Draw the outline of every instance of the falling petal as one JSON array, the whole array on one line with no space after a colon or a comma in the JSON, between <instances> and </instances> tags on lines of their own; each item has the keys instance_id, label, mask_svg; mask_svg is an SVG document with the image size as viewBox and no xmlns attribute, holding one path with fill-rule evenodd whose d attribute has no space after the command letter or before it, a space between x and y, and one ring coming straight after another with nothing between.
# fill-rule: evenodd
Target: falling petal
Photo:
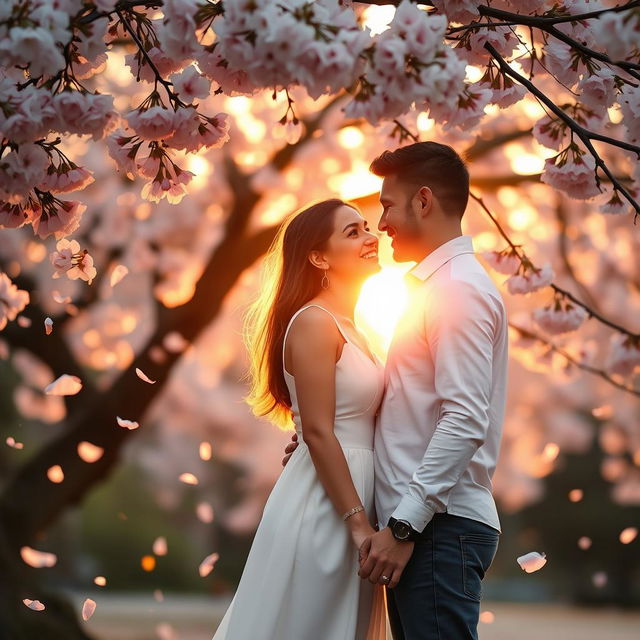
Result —
<instances>
[{"instance_id":1,"label":"falling petal","mask_svg":"<svg viewBox=\"0 0 640 640\"><path fill-rule=\"evenodd\" d=\"M148 555L144 555L141 560L141 566L144 571L150 572L154 570L156 565L156 561L155 557Z\"/></svg>"},{"instance_id":2,"label":"falling petal","mask_svg":"<svg viewBox=\"0 0 640 640\"><path fill-rule=\"evenodd\" d=\"M578 502L582 500L584 495L583 490L579 489L574 489L569 492L568 496L570 501L576 503L574 502Z\"/></svg>"},{"instance_id":3,"label":"falling petal","mask_svg":"<svg viewBox=\"0 0 640 640\"><path fill-rule=\"evenodd\" d=\"M628 544L635 540L638 534L638 529L635 527L628 527L623 530L620 534L619 539L622 544Z\"/></svg>"},{"instance_id":4,"label":"falling petal","mask_svg":"<svg viewBox=\"0 0 640 640\"><path fill-rule=\"evenodd\" d=\"M600 571L593 574L592 579L593 583L596 588L601 588L605 586L608 581L608 577L605 571Z\"/></svg>"},{"instance_id":5,"label":"falling petal","mask_svg":"<svg viewBox=\"0 0 640 640\"><path fill-rule=\"evenodd\" d=\"M28 328L30 327L32 323L31 319L25 316L20 315L16 320L19 326L23 328Z\"/></svg>"},{"instance_id":6,"label":"falling petal","mask_svg":"<svg viewBox=\"0 0 640 640\"><path fill-rule=\"evenodd\" d=\"M209 575L215 566L219 558L219 553L212 553L203 560L199 566L199 573L201 577L205 577Z\"/></svg>"},{"instance_id":7,"label":"falling petal","mask_svg":"<svg viewBox=\"0 0 640 640\"><path fill-rule=\"evenodd\" d=\"M212 445L208 442L205 441L200 443L199 450L199 454L201 459L206 461L211 459L212 455Z\"/></svg>"},{"instance_id":8,"label":"falling petal","mask_svg":"<svg viewBox=\"0 0 640 640\"><path fill-rule=\"evenodd\" d=\"M93 463L100 459L104 452L103 448L86 441L84 441L79 443L77 448L79 456L83 460L88 463Z\"/></svg>"},{"instance_id":9,"label":"falling petal","mask_svg":"<svg viewBox=\"0 0 640 640\"><path fill-rule=\"evenodd\" d=\"M151 380L141 369L137 368L136 367L135 371L138 377L145 382L149 383L150 384L155 384L156 380Z\"/></svg>"},{"instance_id":10,"label":"falling petal","mask_svg":"<svg viewBox=\"0 0 640 640\"><path fill-rule=\"evenodd\" d=\"M481 611L479 618L480 622L484 623L489 624L493 623L495 619L495 615L493 612L489 611L483 611L482 613Z\"/></svg>"},{"instance_id":11,"label":"falling petal","mask_svg":"<svg viewBox=\"0 0 640 640\"><path fill-rule=\"evenodd\" d=\"M598 407L594 408L591 413L595 417L601 420L605 420L610 419L613 415L614 411L612 406L608 404Z\"/></svg>"},{"instance_id":12,"label":"falling petal","mask_svg":"<svg viewBox=\"0 0 640 640\"><path fill-rule=\"evenodd\" d=\"M40 602L41 601L28 599L23 599L23 603L29 608L35 611L41 611L45 609L45 605Z\"/></svg>"},{"instance_id":13,"label":"falling petal","mask_svg":"<svg viewBox=\"0 0 640 640\"><path fill-rule=\"evenodd\" d=\"M110 279L110 283L111 287L115 287L129 272L128 268L123 265L117 265L111 273Z\"/></svg>"},{"instance_id":14,"label":"falling petal","mask_svg":"<svg viewBox=\"0 0 640 640\"><path fill-rule=\"evenodd\" d=\"M196 514L199 520L205 523L209 523L213 522L214 518L214 513L213 508L210 503L204 501L197 504L196 510Z\"/></svg>"},{"instance_id":15,"label":"falling petal","mask_svg":"<svg viewBox=\"0 0 640 640\"><path fill-rule=\"evenodd\" d=\"M541 554L537 552L531 552L517 558L517 561L525 572L530 573L534 572L542 568L547 562L545 553Z\"/></svg>"},{"instance_id":16,"label":"falling petal","mask_svg":"<svg viewBox=\"0 0 640 640\"><path fill-rule=\"evenodd\" d=\"M63 482L64 478L64 473L60 465L54 465L47 470L47 476L50 481L54 483L59 483Z\"/></svg>"},{"instance_id":17,"label":"falling petal","mask_svg":"<svg viewBox=\"0 0 640 640\"><path fill-rule=\"evenodd\" d=\"M60 304L67 304L71 302L72 298L68 296L63 296L56 290L55 289L52 293L52 298L53 296L54 301Z\"/></svg>"},{"instance_id":18,"label":"falling petal","mask_svg":"<svg viewBox=\"0 0 640 640\"><path fill-rule=\"evenodd\" d=\"M592 539L586 536L581 536L578 541L578 545L581 550L588 550L592 545Z\"/></svg>"},{"instance_id":19,"label":"falling petal","mask_svg":"<svg viewBox=\"0 0 640 640\"><path fill-rule=\"evenodd\" d=\"M24 562L31 567L35 568L54 567L57 561L57 557L55 554L36 550L27 546L23 546L20 550L20 554Z\"/></svg>"},{"instance_id":20,"label":"falling petal","mask_svg":"<svg viewBox=\"0 0 640 640\"><path fill-rule=\"evenodd\" d=\"M101 586L101 587L105 586L107 582L105 577L103 576L97 576L94 578L94 582L97 586Z\"/></svg>"},{"instance_id":21,"label":"falling petal","mask_svg":"<svg viewBox=\"0 0 640 640\"><path fill-rule=\"evenodd\" d=\"M18 442L11 436L10 436L6 438L6 443L7 445L16 449L23 449L24 445L23 443L19 442Z\"/></svg>"},{"instance_id":22,"label":"falling petal","mask_svg":"<svg viewBox=\"0 0 640 640\"><path fill-rule=\"evenodd\" d=\"M160 640L177 640L177 635L173 627L168 623L161 623L156 626L156 633L159 639Z\"/></svg>"},{"instance_id":23,"label":"falling petal","mask_svg":"<svg viewBox=\"0 0 640 640\"><path fill-rule=\"evenodd\" d=\"M198 483L198 479L194 474L190 473L184 473L179 476L179 480L186 484L195 485L199 484Z\"/></svg>"},{"instance_id":24,"label":"falling petal","mask_svg":"<svg viewBox=\"0 0 640 640\"><path fill-rule=\"evenodd\" d=\"M162 537L157 537L153 544L153 553L158 556L162 556L166 555L168 550L166 538Z\"/></svg>"},{"instance_id":25,"label":"falling petal","mask_svg":"<svg viewBox=\"0 0 640 640\"><path fill-rule=\"evenodd\" d=\"M89 620L94 613L96 608L96 603L91 599L87 598L83 603L82 612L82 617L84 621Z\"/></svg>"},{"instance_id":26,"label":"falling petal","mask_svg":"<svg viewBox=\"0 0 640 640\"><path fill-rule=\"evenodd\" d=\"M75 395L82 389L82 381L76 376L64 374L44 388L44 393L48 395L62 396Z\"/></svg>"},{"instance_id":27,"label":"falling petal","mask_svg":"<svg viewBox=\"0 0 640 640\"><path fill-rule=\"evenodd\" d=\"M119 426L131 430L137 429L139 427L139 423L135 421L132 421L124 419L118 416L116 418Z\"/></svg>"},{"instance_id":28,"label":"falling petal","mask_svg":"<svg viewBox=\"0 0 640 640\"><path fill-rule=\"evenodd\" d=\"M153 593L155 601L160 603L164 601L164 596L162 590L158 589L155 589Z\"/></svg>"},{"instance_id":29,"label":"falling petal","mask_svg":"<svg viewBox=\"0 0 640 640\"><path fill-rule=\"evenodd\" d=\"M50 335L52 333L53 329L53 321L50 317L46 317L44 321L45 331L46 335Z\"/></svg>"}]
</instances>

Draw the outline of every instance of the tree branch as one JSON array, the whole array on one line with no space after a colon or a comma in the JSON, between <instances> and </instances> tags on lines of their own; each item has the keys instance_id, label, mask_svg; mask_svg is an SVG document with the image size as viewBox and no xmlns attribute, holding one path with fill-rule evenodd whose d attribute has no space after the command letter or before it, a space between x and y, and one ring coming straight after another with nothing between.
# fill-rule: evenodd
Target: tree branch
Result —
<instances>
[{"instance_id":1,"label":"tree branch","mask_svg":"<svg viewBox=\"0 0 640 640\"><path fill-rule=\"evenodd\" d=\"M619 389L636 396L640 397L640 391L632 387L622 384L617 381L603 370L591 366L579 361L570 354L550 341L533 332L518 326L510 322L509 326L521 334L524 338L538 341L546 345L553 351L559 354L572 364L582 370L597 376L603 379L610 384Z\"/></svg>"},{"instance_id":2,"label":"tree branch","mask_svg":"<svg viewBox=\"0 0 640 640\"><path fill-rule=\"evenodd\" d=\"M511 67L491 44L487 42L484 46L489 51L504 73L518 81L542 102L568 126L582 142L594 158L596 164L609 178L616 189L620 191L634 208L636 217L640 214L640 205L631 194L609 169L594 147L591 141L596 140L610 144L635 153L640 157L640 147L589 131L580 125L568 115L530 81L517 72Z\"/></svg>"}]
</instances>

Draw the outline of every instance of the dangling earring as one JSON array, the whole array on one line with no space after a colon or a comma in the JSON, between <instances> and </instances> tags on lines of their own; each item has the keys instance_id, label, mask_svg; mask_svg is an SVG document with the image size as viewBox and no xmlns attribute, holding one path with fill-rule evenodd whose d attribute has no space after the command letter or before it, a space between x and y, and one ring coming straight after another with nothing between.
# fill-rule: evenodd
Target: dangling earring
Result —
<instances>
[{"instance_id":1,"label":"dangling earring","mask_svg":"<svg viewBox=\"0 0 640 640\"><path fill-rule=\"evenodd\" d=\"M325 290L329 288L329 280L327 274L327 270L325 270L321 281L321 285L322 289L326 289Z\"/></svg>"}]
</instances>

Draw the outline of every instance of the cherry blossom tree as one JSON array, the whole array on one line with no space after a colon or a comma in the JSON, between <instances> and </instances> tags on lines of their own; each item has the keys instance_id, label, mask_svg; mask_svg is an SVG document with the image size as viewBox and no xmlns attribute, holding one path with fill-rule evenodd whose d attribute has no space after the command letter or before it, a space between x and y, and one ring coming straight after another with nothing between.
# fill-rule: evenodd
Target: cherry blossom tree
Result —
<instances>
[{"instance_id":1,"label":"cherry blossom tree","mask_svg":"<svg viewBox=\"0 0 640 640\"><path fill-rule=\"evenodd\" d=\"M204 376L226 390L225 371L240 375L240 339L233 339L234 311L257 288L257 264L284 216L311 199L335 192L356 200L375 219L371 196L377 185L366 172L367 162L383 149L413 140L439 139L465 152L471 168L473 197L466 224L508 299L512 328L512 359L519 392L511 400L495 491L503 509L513 511L541 498L541 478L552 472L562 453L581 453L597 435L607 460L601 471L621 505L640 503L640 436L636 424L640 338L632 313L640 304L635 219L640 210L637 185L640 147L640 2L436 0L432 3L271 0L55 0L14 0L0 6L0 271L0 346L21 380L12 398L24 418L54 423L60 429L7 477L0 499L0 572L12 578L0 583L0 619L11 637L87 637L66 608L38 586L38 569L27 567L18 554L113 470L126 443L153 414L178 422L185 396L192 399L191 410L210 411L191 397ZM251 526L259 509L259 498L229 520L239 528ZM264 475L252 470L257 495L267 494L274 469ZM39 615L21 601L37 598L49 606ZM19 454L15 433L7 443ZM247 444L247 467L255 450ZM254 425L245 414L235 422Z\"/></svg>"}]
</instances>

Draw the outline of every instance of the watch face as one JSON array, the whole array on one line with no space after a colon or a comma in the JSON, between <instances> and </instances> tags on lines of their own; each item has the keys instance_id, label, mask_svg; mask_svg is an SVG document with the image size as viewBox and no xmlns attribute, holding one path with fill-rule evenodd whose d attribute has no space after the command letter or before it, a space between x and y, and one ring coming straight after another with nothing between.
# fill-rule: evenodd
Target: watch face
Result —
<instances>
[{"instance_id":1,"label":"watch face","mask_svg":"<svg viewBox=\"0 0 640 640\"><path fill-rule=\"evenodd\" d=\"M401 521L397 521L394 525L393 532L395 537L402 540L408 538L410 534L410 527L406 523Z\"/></svg>"}]
</instances>

